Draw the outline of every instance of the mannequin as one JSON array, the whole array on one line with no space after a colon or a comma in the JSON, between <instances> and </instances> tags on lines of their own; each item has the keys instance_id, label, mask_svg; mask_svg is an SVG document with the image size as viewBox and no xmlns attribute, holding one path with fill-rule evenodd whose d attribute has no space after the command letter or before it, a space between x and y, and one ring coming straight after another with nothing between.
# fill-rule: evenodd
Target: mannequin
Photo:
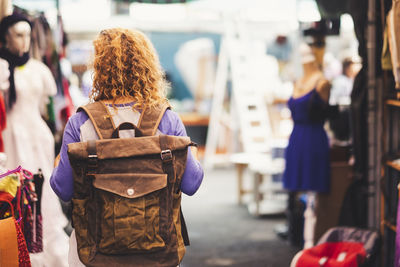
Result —
<instances>
[{"instance_id":1,"label":"mannequin","mask_svg":"<svg viewBox=\"0 0 400 267\"><path fill-rule=\"evenodd\" d=\"M293 98L297 98L302 96L308 93L312 90L315 89L324 101L327 102L329 99L330 90L331 86L329 82L323 77L323 73L320 68L318 63L310 47L303 43L300 47L300 51L302 59L303 77L296 82L294 87Z\"/></svg>"},{"instance_id":2,"label":"mannequin","mask_svg":"<svg viewBox=\"0 0 400 267\"><path fill-rule=\"evenodd\" d=\"M305 219L304 236L304 246L309 247L313 245L313 238L315 219L314 209L316 192L328 192L330 183L329 146L327 135L323 127L325 117L323 116L328 104L331 85L324 77L322 72L310 47L304 44L300 45L300 51L302 59L303 77L295 83L293 94L288 103L294 123L294 127L285 153L286 163L283 179L285 188L290 192L289 201L289 237L291 232L290 208L294 206L294 196L296 192L307 192L307 206L304 215Z\"/></svg>"},{"instance_id":3,"label":"mannequin","mask_svg":"<svg viewBox=\"0 0 400 267\"><path fill-rule=\"evenodd\" d=\"M42 205L43 231L43 252L30 254L32 266L67 266L68 250L68 237L62 228L68 223L62 212L59 200L50 187L49 180L53 168L54 150L54 140L51 132L40 113L49 96L56 94L56 84L50 71L43 63L29 57L31 25L28 19L21 15L14 14L4 18L0 23L0 36L2 44L0 51L0 60L8 63L10 72L8 93L6 97L7 115L7 126L3 133L5 152L7 157L6 168L12 169L20 165L24 168L35 173L40 167L44 176L44 181L41 205Z\"/></svg>"}]
</instances>

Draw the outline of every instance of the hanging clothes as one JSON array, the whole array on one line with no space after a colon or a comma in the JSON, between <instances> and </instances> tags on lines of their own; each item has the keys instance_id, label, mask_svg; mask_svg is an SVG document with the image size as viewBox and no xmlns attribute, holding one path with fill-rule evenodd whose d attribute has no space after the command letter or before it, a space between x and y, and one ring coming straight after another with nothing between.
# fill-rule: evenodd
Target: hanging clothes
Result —
<instances>
[{"instance_id":1,"label":"hanging clothes","mask_svg":"<svg viewBox=\"0 0 400 267\"><path fill-rule=\"evenodd\" d=\"M389 12L387 16L388 37L389 41L389 46L391 57L392 64L393 68L393 73L395 80L395 87L400 90L400 71L399 52L397 48L398 44L400 47L400 43L396 42L399 40L400 42L400 39L395 38L400 36L396 36L397 31L396 30L395 17L394 6L395 8L394 4L393 7Z\"/></svg>"},{"instance_id":2,"label":"hanging clothes","mask_svg":"<svg viewBox=\"0 0 400 267\"><path fill-rule=\"evenodd\" d=\"M381 65L383 70L392 70L393 68L389 46L389 39L388 28L387 23L384 31L383 44L381 58Z\"/></svg>"},{"instance_id":3,"label":"hanging clothes","mask_svg":"<svg viewBox=\"0 0 400 267\"><path fill-rule=\"evenodd\" d=\"M393 68L393 73L395 80L395 85L396 89L400 89L400 0L392 0L392 7L388 14L386 19L387 23L388 42L391 56L391 60Z\"/></svg>"},{"instance_id":4,"label":"hanging clothes","mask_svg":"<svg viewBox=\"0 0 400 267\"><path fill-rule=\"evenodd\" d=\"M4 174L0 175L0 181L3 185L0 189L0 224L7 221L9 222L14 221L15 233L11 236L3 232L10 230L14 232L13 229L0 229L0 235L4 238L9 239L10 244L17 242L18 258L18 266L30 267L31 264L28 247L26 240L27 235L29 234L31 229L28 224L32 218L30 211L37 200L33 185L33 178L29 171L24 170L20 166L16 169L8 172ZM0 247L0 254L7 255L4 253L11 252L6 248ZM9 189L16 187L15 196L13 192L9 193ZM15 265L7 263L4 266L15 266ZM18 183L14 182L16 177ZM11 260L7 254L8 261ZM14 239L13 243L10 239Z\"/></svg>"},{"instance_id":5,"label":"hanging clothes","mask_svg":"<svg viewBox=\"0 0 400 267\"><path fill-rule=\"evenodd\" d=\"M33 25L31 35L31 46L30 48L32 57L40 61L42 60L46 50L47 45L45 31L42 21L42 17L36 17L31 19Z\"/></svg>"},{"instance_id":6,"label":"hanging clothes","mask_svg":"<svg viewBox=\"0 0 400 267\"><path fill-rule=\"evenodd\" d=\"M3 138L1 133L3 132L6 127L6 109L4 99L2 93L0 93L0 152L4 152L4 145Z\"/></svg>"},{"instance_id":7,"label":"hanging clothes","mask_svg":"<svg viewBox=\"0 0 400 267\"><path fill-rule=\"evenodd\" d=\"M4 152L4 145L2 135L3 130L6 128L6 108L5 103L4 96L3 92L9 89L9 78L10 74L7 61L0 59L0 91L1 89L0 96L0 152Z\"/></svg>"},{"instance_id":8,"label":"hanging clothes","mask_svg":"<svg viewBox=\"0 0 400 267\"><path fill-rule=\"evenodd\" d=\"M398 198L399 198L397 212L397 220L396 231L395 250L395 258L394 267L400 267L400 183L398 186L399 195Z\"/></svg>"},{"instance_id":9,"label":"hanging clothes","mask_svg":"<svg viewBox=\"0 0 400 267\"><path fill-rule=\"evenodd\" d=\"M15 168L15 166L21 165L30 170L36 171L41 168L45 178L43 187L42 208L43 224L44 252L31 255L33 266L40 266L44 263L49 266L66 266L68 253L68 237L63 229L67 221L61 209L60 203L57 197L51 189L49 183L49 178L53 169L54 149L54 139L50 130L40 114L40 107L44 102L48 101L48 96L56 94L56 87L52 76L48 68L42 63L31 58L22 68L15 68L15 83L17 99L12 109L7 115L7 127L3 133L7 158L6 167L10 169Z\"/></svg>"},{"instance_id":10,"label":"hanging clothes","mask_svg":"<svg viewBox=\"0 0 400 267\"><path fill-rule=\"evenodd\" d=\"M11 0L0 0L0 20L5 17L11 14L12 12L12 5Z\"/></svg>"}]
</instances>

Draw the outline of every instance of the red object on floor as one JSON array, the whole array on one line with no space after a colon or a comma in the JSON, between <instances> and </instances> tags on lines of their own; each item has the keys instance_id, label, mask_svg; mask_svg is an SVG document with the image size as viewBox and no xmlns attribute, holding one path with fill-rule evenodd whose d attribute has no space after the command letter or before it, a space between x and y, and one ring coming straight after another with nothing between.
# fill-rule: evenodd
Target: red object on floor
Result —
<instances>
[{"instance_id":1,"label":"red object on floor","mask_svg":"<svg viewBox=\"0 0 400 267\"><path fill-rule=\"evenodd\" d=\"M365 261L366 256L366 252L362 243L354 242L328 242L313 247L305 250L303 252L296 264L296 267L322 267L357 267Z\"/></svg>"}]
</instances>

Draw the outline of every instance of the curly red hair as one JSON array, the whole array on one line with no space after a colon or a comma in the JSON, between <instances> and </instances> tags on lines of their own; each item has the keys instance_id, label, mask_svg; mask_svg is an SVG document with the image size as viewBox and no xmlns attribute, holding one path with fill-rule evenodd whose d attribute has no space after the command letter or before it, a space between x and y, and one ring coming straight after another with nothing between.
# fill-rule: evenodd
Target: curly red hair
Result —
<instances>
[{"instance_id":1,"label":"curly red hair","mask_svg":"<svg viewBox=\"0 0 400 267\"><path fill-rule=\"evenodd\" d=\"M145 105L153 106L161 102L166 101L165 93L168 83L166 82L164 73L159 62L158 56L150 40L141 31L116 28L101 31L98 37L93 42L95 51L93 65L94 72L93 81L93 89L90 96L92 100L96 101L105 100L113 100L114 104L118 98L132 98L136 102L134 107L139 107Z\"/></svg>"}]
</instances>

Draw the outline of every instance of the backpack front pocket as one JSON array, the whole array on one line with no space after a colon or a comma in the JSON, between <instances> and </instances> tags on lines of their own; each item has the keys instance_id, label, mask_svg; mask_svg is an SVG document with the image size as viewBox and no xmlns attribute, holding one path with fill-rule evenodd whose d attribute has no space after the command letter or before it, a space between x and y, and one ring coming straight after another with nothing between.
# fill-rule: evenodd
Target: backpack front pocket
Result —
<instances>
[{"instance_id":1,"label":"backpack front pocket","mask_svg":"<svg viewBox=\"0 0 400 267\"><path fill-rule=\"evenodd\" d=\"M160 250L165 247L164 234L159 230L166 228L159 224L164 220L160 219L160 200L163 194L166 194L167 178L167 174L96 174L92 185L97 188L95 201L98 201L98 214L97 216L99 233L98 234L98 246L99 252L107 254L120 254Z\"/></svg>"}]
</instances>

